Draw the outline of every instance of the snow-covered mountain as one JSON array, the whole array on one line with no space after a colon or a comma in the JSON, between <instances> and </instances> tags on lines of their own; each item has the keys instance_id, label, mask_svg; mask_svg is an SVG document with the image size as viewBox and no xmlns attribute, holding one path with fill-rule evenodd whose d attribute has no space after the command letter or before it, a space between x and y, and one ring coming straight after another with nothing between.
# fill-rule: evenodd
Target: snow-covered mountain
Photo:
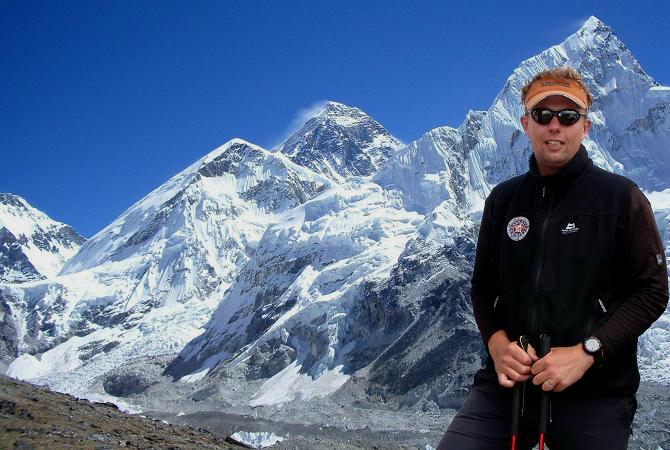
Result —
<instances>
[{"instance_id":1,"label":"snow-covered mountain","mask_svg":"<svg viewBox=\"0 0 670 450\"><path fill-rule=\"evenodd\" d=\"M58 372L68 372L71 376L94 355L106 353L111 364L134 357L156 357L178 351L195 336L239 271L253 254L266 228L283 212L295 207L331 185L329 180L295 164L283 155L270 152L241 140L232 140L199 160L139 201L103 230L92 237L66 265L59 276L18 286L0 284L0 295L14 325L4 328L5 340L16 343L4 357L25 353L38 353L56 346L55 362L44 354L39 360L28 356L15 364L28 365L32 377ZM89 365L84 369L104 372L104 366ZM59 362L57 358L68 358L68 363Z\"/></svg>"},{"instance_id":2,"label":"snow-covered mountain","mask_svg":"<svg viewBox=\"0 0 670 450\"><path fill-rule=\"evenodd\" d=\"M592 16L580 30L565 41L523 62L509 78L485 115L482 137L478 137L475 149L476 159L481 162L486 181L492 185L525 169L509 162L523 160L531 153L528 142L520 131L518 120L523 111L519 100L521 87L535 73L545 68L566 65L577 68L594 96L594 103L589 111L592 127L585 144L591 156L598 165L608 170L630 176L646 191L664 190L670 183L670 153L665 143L670 129L669 112L666 106L670 100L670 88L661 86L643 71L637 59L616 36L611 28Z\"/></svg>"},{"instance_id":3,"label":"snow-covered mountain","mask_svg":"<svg viewBox=\"0 0 670 450\"><path fill-rule=\"evenodd\" d=\"M402 147L401 143L395 138L381 125L359 109L331 101L326 103L323 108L300 129L275 149L285 154L296 163L309 168L335 181L342 181L352 176L367 176L372 174Z\"/></svg>"},{"instance_id":4,"label":"snow-covered mountain","mask_svg":"<svg viewBox=\"0 0 670 450\"><path fill-rule=\"evenodd\" d=\"M56 276L67 260L75 254L85 239L77 234L70 226L53 220L43 213L34 208L19 196L6 193L0 193L0 283L18 283Z\"/></svg>"},{"instance_id":5,"label":"snow-covered mountain","mask_svg":"<svg viewBox=\"0 0 670 450\"><path fill-rule=\"evenodd\" d=\"M670 186L670 153L667 144L670 133L670 88L660 85L643 71L637 59L604 23L592 16L579 30L565 41L523 62L507 80L487 111L470 111L458 129L443 127L432 130L400 152L375 178L382 186L402 191L408 208L424 212L429 211L443 199L449 198L467 208L480 209L481 201L497 183L526 172L531 149L519 121L524 110L519 99L522 86L538 72L547 68L569 65L575 67L583 76L595 99L588 115L593 123L589 136L584 143L595 163L606 169L632 178L647 192L663 190Z\"/></svg>"},{"instance_id":6,"label":"snow-covered mountain","mask_svg":"<svg viewBox=\"0 0 670 450\"><path fill-rule=\"evenodd\" d=\"M598 165L633 178L647 192L670 189L669 110L670 90L652 80L610 28L592 17L564 42L522 63L507 80L487 111L471 111L458 128L438 127L404 147L380 125L358 109L330 102L282 145L271 152L240 140L231 141L166 182L89 240L55 278L18 285L0 285L0 304L4 309L3 339L13 344L6 359L24 353L10 365L8 373L79 393L104 392L120 396L141 392L159 379L164 365L174 380L208 386L203 392L218 392L216 386L230 377L242 377L245 393L227 393L226 402L241 401L257 405L311 398L349 389L356 380L365 380L370 390L409 406L424 402L453 407L482 360L481 346L469 302L469 280L483 200L496 183L526 171L530 147L519 123L521 86L540 69L569 64L581 71L596 99L590 115L594 125L585 145ZM669 367L667 313L641 340L642 373L645 379L668 383L655 368ZM665 240L670 246L667 206L658 201L657 218Z\"/></svg>"},{"instance_id":7,"label":"snow-covered mountain","mask_svg":"<svg viewBox=\"0 0 670 450\"><path fill-rule=\"evenodd\" d=\"M173 364L170 373L179 377L196 369L200 377L221 362L233 367L243 362L249 378L268 378L279 373L290 378L302 371L316 381L329 371L330 387L339 387L332 379L339 378L342 384L349 377L341 371L349 351L354 349L353 342L347 345L343 341L350 341L352 306L358 301L366 283L384 282L422 217L399 208L399 201L374 183L354 180L331 189L289 212L278 222L267 229L254 257L245 268L225 297L203 333L182 352L181 358ZM274 399L291 399L298 391L288 382L281 387L273 386L257 396L269 395ZM322 386L314 393L323 393L328 387ZM276 361L286 361L284 367Z\"/></svg>"}]
</instances>

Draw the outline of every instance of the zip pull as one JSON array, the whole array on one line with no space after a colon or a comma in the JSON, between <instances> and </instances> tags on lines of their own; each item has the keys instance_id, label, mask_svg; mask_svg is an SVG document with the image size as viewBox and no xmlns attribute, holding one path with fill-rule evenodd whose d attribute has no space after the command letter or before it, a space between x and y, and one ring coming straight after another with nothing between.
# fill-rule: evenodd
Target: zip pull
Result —
<instances>
[{"instance_id":1,"label":"zip pull","mask_svg":"<svg viewBox=\"0 0 670 450\"><path fill-rule=\"evenodd\" d=\"M604 314L607 314L607 310L604 304L600 298L597 301L600 307Z\"/></svg>"}]
</instances>

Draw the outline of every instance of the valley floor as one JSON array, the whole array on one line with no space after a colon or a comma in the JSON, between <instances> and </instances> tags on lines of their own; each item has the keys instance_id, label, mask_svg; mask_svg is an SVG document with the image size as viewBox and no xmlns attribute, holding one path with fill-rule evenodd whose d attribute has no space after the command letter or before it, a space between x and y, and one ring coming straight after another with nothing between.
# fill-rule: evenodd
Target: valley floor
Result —
<instances>
[{"instance_id":1,"label":"valley floor","mask_svg":"<svg viewBox=\"0 0 670 450\"><path fill-rule=\"evenodd\" d=\"M436 446L453 413L448 411L421 413L417 411L390 411L372 406L339 407L340 411L335 411L319 401L283 406L281 410L255 410L250 413L211 411L201 411L178 415L155 412L147 413L157 419L123 413L113 405L94 403L0 376L0 448L42 449L46 448L105 449L128 448L159 449L211 449L241 448L225 442L225 437L238 431L259 432L271 432L286 439L271 448L276 449L306 449L313 450L336 449L429 449ZM670 388L666 386L643 384L638 395L639 404L634 433L628 449L670 449L669 415Z\"/></svg>"}]
</instances>

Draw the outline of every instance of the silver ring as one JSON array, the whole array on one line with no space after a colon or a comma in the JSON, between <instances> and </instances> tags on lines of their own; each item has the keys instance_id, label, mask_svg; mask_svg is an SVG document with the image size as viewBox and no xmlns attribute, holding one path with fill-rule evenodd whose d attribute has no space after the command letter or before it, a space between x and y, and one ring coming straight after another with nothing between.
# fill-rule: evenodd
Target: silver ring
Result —
<instances>
[{"instance_id":1,"label":"silver ring","mask_svg":"<svg viewBox=\"0 0 670 450\"><path fill-rule=\"evenodd\" d=\"M550 390L553 390L554 386L548 381L546 381L547 385L549 386Z\"/></svg>"}]
</instances>

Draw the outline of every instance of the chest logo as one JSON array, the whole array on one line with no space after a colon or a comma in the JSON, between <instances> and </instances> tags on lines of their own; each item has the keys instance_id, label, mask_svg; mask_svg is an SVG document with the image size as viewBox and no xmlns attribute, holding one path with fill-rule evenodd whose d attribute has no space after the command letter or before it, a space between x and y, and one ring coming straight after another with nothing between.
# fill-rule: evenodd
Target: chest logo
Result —
<instances>
[{"instance_id":1,"label":"chest logo","mask_svg":"<svg viewBox=\"0 0 670 450\"><path fill-rule=\"evenodd\" d=\"M579 231L579 229L580 228L576 227L575 223L568 223L561 231L563 235L565 235L575 233Z\"/></svg>"},{"instance_id":2,"label":"chest logo","mask_svg":"<svg viewBox=\"0 0 670 450\"><path fill-rule=\"evenodd\" d=\"M523 239L527 234L529 230L530 226L529 220L526 217L521 216L515 217L510 220L507 226L507 233L510 238L514 241L519 241Z\"/></svg>"}]
</instances>

